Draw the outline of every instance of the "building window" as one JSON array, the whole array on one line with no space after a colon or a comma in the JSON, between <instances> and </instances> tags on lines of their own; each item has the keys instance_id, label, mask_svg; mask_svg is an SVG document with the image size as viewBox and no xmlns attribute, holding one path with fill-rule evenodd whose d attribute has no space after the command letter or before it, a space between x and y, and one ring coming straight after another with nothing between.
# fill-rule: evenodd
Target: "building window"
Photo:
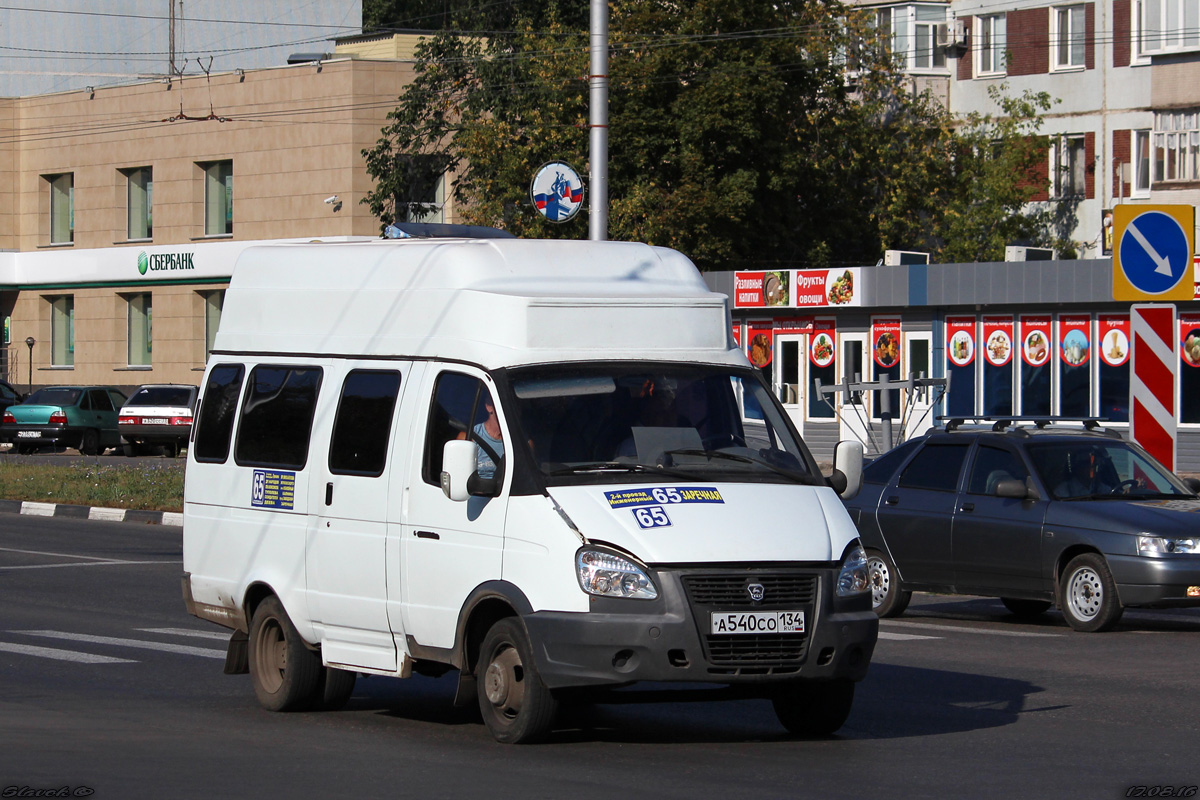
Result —
<instances>
[{"instance_id":1,"label":"building window","mask_svg":"<svg viewBox=\"0 0 1200 800\"><path fill-rule=\"evenodd\" d=\"M66 295L50 299L51 311L51 366L74 366L74 308L72 295Z\"/></svg>"},{"instance_id":2,"label":"building window","mask_svg":"<svg viewBox=\"0 0 1200 800\"><path fill-rule=\"evenodd\" d=\"M127 239L132 240L152 239L153 180L151 167L144 167L125 171L127 189L126 193L127 205Z\"/></svg>"},{"instance_id":3,"label":"building window","mask_svg":"<svg viewBox=\"0 0 1200 800\"><path fill-rule=\"evenodd\" d=\"M1086 175L1087 167L1086 158L1085 137L1081 135L1065 135L1054 138L1051 150L1051 162L1053 181L1053 197L1064 198L1084 196L1086 191Z\"/></svg>"},{"instance_id":4,"label":"building window","mask_svg":"<svg viewBox=\"0 0 1200 800\"><path fill-rule=\"evenodd\" d=\"M204 174L204 235L209 236L233 235L233 161L219 161L200 165Z\"/></svg>"},{"instance_id":5,"label":"building window","mask_svg":"<svg viewBox=\"0 0 1200 800\"><path fill-rule=\"evenodd\" d=\"M1138 0L1136 24L1136 50L1139 56L1200 49L1200 0Z\"/></svg>"},{"instance_id":6,"label":"building window","mask_svg":"<svg viewBox=\"0 0 1200 800\"><path fill-rule=\"evenodd\" d=\"M1195 109L1181 111L1155 113L1155 127L1153 135L1153 182L1168 181L1185 181L1200 180L1200 116Z\"/></svg>"},{"instance_id":7,"label":"building window","mask_svg":"<svg viewBox=\"0 0 1200 800\"><path fill-rule=\"evenodd\" d=\"M983 16L977 18L976 41L975 47L977 54L976 74L981 76L1003 74L1005 70L1006 40L1006 18L1004 14Z\"/></svg>"},{"instance_id":8,"label":"building window","mask_svg":"<svg viewBox=\"0 0 1200 800\"><path fill-rule=\"evenodd\" d=\"M201 293L204 299L205 335L205 359L207 360L213 349L216 334L218 330L222 312L225 293L224 289Z\"/></svg>"},{"instance_id":9,"label":"building window","mask_svg":"<svg viewBox=\"0 0 1200 800\"><path fill-rule=\"evenodd\" d=\"M1132 162L1131 193L1133 197L1147 197L1150 191L1151 181L1151 167L1150 154L1151 134L1149 130L1133 131L1132 140Z\"/></svg>"},{"instance_id":10,"label":"building window","mask_svg":"<svg viewBox=\"0 0 1200 800\"><path fill-rule=\"evenodd\" d=\"M946 51L937 44L937 28L946 24L946 5L912 5L877 9L876 14L876 23L886 39L889 32L891 51L898 57L901 68L911 70L943 70L946 66Z\"/></svg>"},{"instance_id":11,"label":"building window","mask_svg":"<svg viewBox=\"0 0 1200 800\"><path fill-rule=\"evenodd\" d=\"M1052 8L1052 28L1051 33L1052 61L1055 68L1062 69L1081 67L1085 66L1085 35L1086 31L1085 16L1085 7L1081 5Z\"/></svg>"},{"instance_id":12,"label":"building window","mask_svg":"<svg viewBox=\"0 0 1200 800\"><path fill-rule=\"evenodd\" d=\"M149 293L126 296L128 310L127 325L128 361L129 366L150 366L152 349L152 297Z\"/></svg>"},{"instance_id":13,"label":"building window","mask_svg":"<svg viewBox=\"0 0 1200 800\"><path fill-rule=\"evenodd\" d=\"M50 235L49 240L51 244L65 244L74 242L73 197L73 172L64 174L44 176L49 186L50 201L49 205L50 223Z\"/></svg>"}]
</instances>

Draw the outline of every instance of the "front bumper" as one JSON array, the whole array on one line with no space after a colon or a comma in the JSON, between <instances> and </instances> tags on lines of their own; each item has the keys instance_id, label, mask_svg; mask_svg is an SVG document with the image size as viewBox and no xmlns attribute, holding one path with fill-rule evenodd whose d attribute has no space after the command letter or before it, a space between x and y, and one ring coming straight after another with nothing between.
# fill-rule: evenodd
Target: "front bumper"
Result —
<instances>
[{"instance_id":1,"label":"front bumper","mask_svg":"<svg viewBox=\"0 0 1200 800\"><path fill-rule=\"evenodd\" d=\"M877 637L878 619L870 607L870 592L851 598L834 598L837 568L703 569L658 570L654 577L661 594L653 601L593 598L592 611L584 613L540 611L524 616L542 679L551 688L618 686L641 681L763 685L765 694L773 684L800 679L865 678ZM710 612L788 610L805 610L805 634L715 636L708 633ZM761 603L730 596L715 600L697 589L697 580L715 576L732 584L812 579L812 590L807 600L790 600L771 604L771 590Z\"/></svg>"},{"instance_id":2,"label":"front bumper","mask_svg":"<svg viewBox=\"0 0 1200 800\"><path fill-rule=\"evenodd\" d=\"M1200 606L1200 595L1188 597L1188 587L1200 592L1200 555L1185 554L1156 557L1136 556L1106 556L1123 606L1176 607Z\"/></svg>"}]
</instances>

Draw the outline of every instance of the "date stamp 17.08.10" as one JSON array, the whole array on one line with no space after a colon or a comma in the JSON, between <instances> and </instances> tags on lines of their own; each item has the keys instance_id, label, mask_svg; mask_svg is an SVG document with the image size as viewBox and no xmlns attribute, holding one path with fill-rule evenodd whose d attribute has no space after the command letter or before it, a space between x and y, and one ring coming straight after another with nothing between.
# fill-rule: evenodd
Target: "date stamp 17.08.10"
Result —
<instances>
[{"instance_id":1,"label":"date stamp 17.08.10","mask_svg":"<svg viewBox=\"0 0 1200 800\"><path fill-rule=\"evenodd\" d=\"M1200 786L1194 785L1182 785L1178 786L1166 785L1134 785L1127 788L1125 797L1130 798L1189 798L1197 796Z\"/></svg>"}]
</instances>

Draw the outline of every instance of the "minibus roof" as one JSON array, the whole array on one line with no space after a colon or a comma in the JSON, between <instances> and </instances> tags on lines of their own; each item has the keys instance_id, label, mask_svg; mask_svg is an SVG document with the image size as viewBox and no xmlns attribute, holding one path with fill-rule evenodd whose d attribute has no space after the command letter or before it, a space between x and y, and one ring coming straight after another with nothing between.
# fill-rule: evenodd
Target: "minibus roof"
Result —
<instances>
[{"instance_id":1,"label":"minibus roof","mask_svg":"<svg viewBox=\"0 0 1200 800\"><path fill-rule=\"evenodd\" d=\"M419 357L464 360L490 368L557 361L645 359L747 364L732 337L727 296L709 290L693 263L677 251L637 243L518 239L403 239L328 243L283 243L249 247L238 258L225 300L214 351L236 353L308 354L357 357Z\"/></svg>"}]
</instances>

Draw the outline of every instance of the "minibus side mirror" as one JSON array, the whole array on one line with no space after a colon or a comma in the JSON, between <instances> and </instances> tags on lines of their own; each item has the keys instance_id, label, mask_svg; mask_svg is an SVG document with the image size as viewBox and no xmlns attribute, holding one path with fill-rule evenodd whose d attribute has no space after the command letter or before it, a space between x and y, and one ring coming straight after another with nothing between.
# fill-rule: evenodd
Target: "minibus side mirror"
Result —
<instances>
[{"instance_id":1,"label":"minibus side mirror","mask_svg":"<svg viewBox=\"0 0 1200 800\"><path fill-rule=\"evenodd\" d=\"M836 446L833 471L828 480L829 485L838 493L840 497L847 500L853 498L858 492L862 486L863 447L861 443L854 441L841 441Z\"/></svg>"},{"instance_id":2,"label":"minibus side mirror","mask_svg":"<svg viewBox=\"0 0 1200 800\"><path fill-rule=\"evenodd\" d=\"M455 502L466 501L470 496L468 482L476 470L479 447L475 442L455 439L445 443L443 451L443 470L440 477L441 487L446 497Z\"/></svg>"}]
</instances>

